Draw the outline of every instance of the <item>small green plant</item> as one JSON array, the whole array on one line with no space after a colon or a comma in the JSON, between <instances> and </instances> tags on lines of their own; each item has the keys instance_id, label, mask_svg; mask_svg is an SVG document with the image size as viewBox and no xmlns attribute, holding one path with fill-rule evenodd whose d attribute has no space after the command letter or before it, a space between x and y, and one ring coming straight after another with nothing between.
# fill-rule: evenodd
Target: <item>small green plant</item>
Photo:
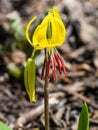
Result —
<instances>
[{"instance_id":1,"label":"small green plant","mask_svg":"<svg viewBox=\"0 0 98 130\"><path fill-rule=\"evenodd\" d=\"M13 130L10 128L6 125L0 121L0 130Z\"/></svg>"},{"instance_id":2,"label":"small green plant","mask_svg":"<svg viewBox=\"0 0 98 130\"><path fill-rule=\"evenodd\" d=\"M48 108L49 103L48 88L48 82L50 78L50 73L52 69L53 77L54 81L55 81L57 77L56 74L57 68L58 66L59 73L62 74L62 73L66 74L66 70L64 60L63 58L57 50L56 47L62 45L65 39L66 34L66 30L59 13L57 9L55 7L51 10L53 11L48 12L48 13L41 23L36 27L33 34L32 39L30 38L30 34L29 32L31 24L36 20L36 17L32 18L27 25L26 30L26 37L28 41L33 47L34 48L31 56L28 60L26 66L25 65L24 77L24 81L27 93L28 93L30 100L30 102L34 102L36 101L35 96L35 81L36 73L35 68L36 70L34 55L35 57L35 53L37 50L41 50L44 49L45 53L44 61L42 69L41 79L45 79L44 91L44 95L45 113L45 130L49 130L49 112Z\"/></svg>"},{"instance_id":3,"label":"small green plant","mask_svg":"<svg viewBox=\"0 0 98 130\"><path fill-rule=\"evenodd\" d=\"M81 111L79 119L78 128L78 130L89 130L89 115L88 108L86 103L84 103L84 104Z\"/></svg>"}]
</instances>

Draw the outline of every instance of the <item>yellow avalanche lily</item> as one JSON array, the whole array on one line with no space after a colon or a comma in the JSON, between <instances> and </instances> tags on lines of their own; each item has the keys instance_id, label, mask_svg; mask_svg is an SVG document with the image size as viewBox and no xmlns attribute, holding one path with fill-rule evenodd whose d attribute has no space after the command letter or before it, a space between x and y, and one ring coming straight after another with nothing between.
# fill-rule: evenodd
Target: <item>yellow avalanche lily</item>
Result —
<instances>
[{"instance_id":1,"label":"yellow avalanche lily","mask_svg":"<svg viewBox=\"0 0 98 130\"><path fill-rule=\"evenodd\" d=\"M66 33L66 31L64 25L58 12L56 8L54 7L52 10L52 12L48 12L48 13L41 23L36 28L31 39L30 40L29 31L30 27L33 22L35 21L36 17L35 17L28 22L26 29L26 37L29 43L34 47L33 52L31 58L28 59L25 69L24 74L24 78L26 90L29 96L31 102L35 102L35 85L36 69L35 62L34 58L35 50L43 49L47 48L47 53L45 57L42 69L41 79L43 79L45 76L45 72L46 72L45 68L46 68L48 73L47 77L50 79L51 75L51 69L52 67L53 79L56 80L56 71L58 67L58 69L60 74L64 73L65 74L66 74L66 70L64 60L63 58L56 49L56 46L61 46L64 41ZM46 64L48 63L48 65ZM46 62L47 60L47 63Z\"/></svg>"},{"instance_id":2,"label":"yellow avalanche lily","mask_svg":"<svg viewBox=\"0 0 98 130\"><path fill-rule=\"evenodd\" d=\"M35 50L47 48L53 48L53 47L62 45L62 42L63 44L65 38L66 32L64 25L58 12L56 8L54 7L52 10L52 12L48 12L47 16L44 18L40 25L38 25L33 34L32 39L31 41L29 34L29 31L31 24L35 21L36 17L35 17L29 21L29 22L26 28L26 37L29 43L33 46Z\"/></svg>"}]
</instances>

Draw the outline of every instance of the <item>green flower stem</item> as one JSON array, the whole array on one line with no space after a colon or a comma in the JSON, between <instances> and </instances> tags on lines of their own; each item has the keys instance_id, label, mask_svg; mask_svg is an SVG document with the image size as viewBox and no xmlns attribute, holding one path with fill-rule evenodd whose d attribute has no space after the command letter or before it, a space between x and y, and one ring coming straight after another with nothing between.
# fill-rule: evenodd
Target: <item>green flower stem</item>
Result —
<instances>
[{"instance_id":1,"label":"green flower stem","mask_svg":"<svg viewBox=\"0 0 98 130\"><path fill-rule=\"evenodd\" d=\"M49 102L48 91L48 68L47 70L48 66L48 60L46 57L46 69L45 67L46 70L45 75L45 79L44 92L44 99L45 109L44 107L45 115L45 130L49 130L49 108L48 110L49 106ZM45 58L47 54L47 51L45 48Z\"/></svg>"},{"instance_id":2,"label":"green flower stem","mask_svg":"<svg viewBox=\"0 0 98 130\"><path fill-rule=\"evenodd\" d=\"M36 51L34 48L31 55L32 60L33 59Z\"/></svg>"}]
</instances>

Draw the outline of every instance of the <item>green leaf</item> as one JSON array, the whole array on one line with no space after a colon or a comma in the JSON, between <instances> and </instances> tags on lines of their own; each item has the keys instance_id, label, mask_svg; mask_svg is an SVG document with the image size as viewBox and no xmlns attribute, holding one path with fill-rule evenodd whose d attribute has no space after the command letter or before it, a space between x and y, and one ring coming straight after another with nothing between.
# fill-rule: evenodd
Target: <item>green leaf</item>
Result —
<instances>
[{"instance_id":1,"label":"green leaf","mask_svg":"<svg viewBox=\"0 0 98 130\"><path fill-rule=\"evenodd\" d=\"M84 103L84 104L81 111L79 119L78 128L78 130L89 130L89 117L88 108L86 103Z\"/></svg>"},{"instance_id":2,"label":"green leaf","mask_svg":"<svg viewBox=\"0 0 98 130\"><path fill-rule=\"evenodd\" d=\"M10 128L6 125L0 121L0 130L13 130Z\"/></svg>"}]
</instances>

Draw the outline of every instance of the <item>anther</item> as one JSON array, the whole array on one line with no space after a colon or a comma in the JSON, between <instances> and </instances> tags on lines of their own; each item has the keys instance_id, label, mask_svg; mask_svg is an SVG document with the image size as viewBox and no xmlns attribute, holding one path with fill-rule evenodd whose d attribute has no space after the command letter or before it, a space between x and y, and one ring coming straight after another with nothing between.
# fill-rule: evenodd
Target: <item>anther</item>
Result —
<instances>
[{"instance_id":1,"label":"anther","mask_svg":"<svg viewBox=\"0 0 98 130\"><path fill-rule=\"evenodd\" d=\"M54 53L55 59L57 63L58 67L59 73L62 74L61 65L60 66L60 61L56 53Z\"/></svg>"},{"instance_id":2,"label":"anther","mask_svg":"<svg viewBox=\"0 0 98 130\"><path fill-rule=\"evenodd\" d=\"M46 57L45 57L42 69L41 79L45 78L44 77L45 70L46 62Z\"/></svg>"},{"instance_id":3,"label":"anther","mask_svg":"<svg viewBox=\"0 0 98 130\"><path fill-rule=\"evenodd\" d=\"M64 60L60 54L58 53L57 55L60 60L60 61L62 65L62 68L65 75L66 73L66 72Z\"/></svg>"}]
</instances>

